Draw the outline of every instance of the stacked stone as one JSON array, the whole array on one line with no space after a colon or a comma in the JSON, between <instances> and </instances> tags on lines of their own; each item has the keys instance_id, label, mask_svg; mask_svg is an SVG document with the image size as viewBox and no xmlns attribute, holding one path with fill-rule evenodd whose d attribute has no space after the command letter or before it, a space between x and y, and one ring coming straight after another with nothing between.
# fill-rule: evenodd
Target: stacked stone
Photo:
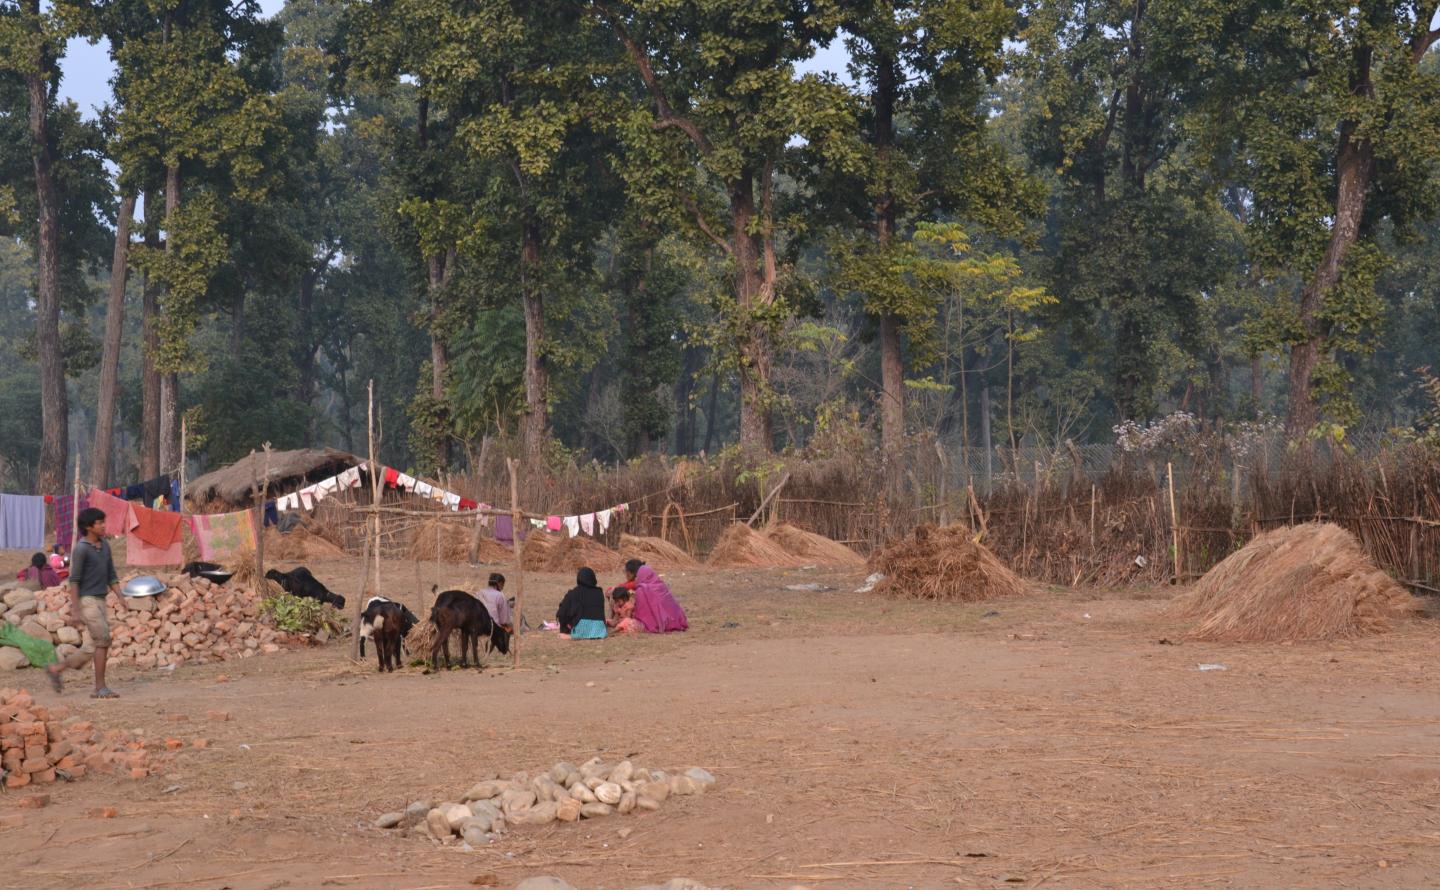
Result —
<instances>
[{"instance_id":1,"label":"stacked stone","mask_svg":"<svg viewBox=\"0 0 1440 890\"><path fill-rule=\"evenodd\" d=\"M71 716L68 708L61 706L49 708L36 704L28 692L14 689L0 689L0 768L7 790L60 780L74 780L94 771L122 770L133 778L143 778L151 774L164 758L148 749L144 742L118 729L101 733L92 723Z\"/></svg>"},{"instance_id":2,"label":"stacked stone","mask_svg":"<svg viewBox=\"0 0 1440 890\"><path fill-rule=\"evenodd\" d=\"M261 616L262 595L246 587L214 584L207 579L178 574L164 580L168 588L157 596L125 598L122 603L113 596L107 597L112 640L110 660L146 668L223 661L279 651L286 644L304 641L299 635L289 635L268 625ZM65 587L55 587L38 593L14 587L0 595L3 618L30 636L53 642L62 661L77 650L94 651L89 631L68 626L69 594ZM0 647L0 669L25 667L24 657L15 648Z\"/></svg>"},{"instance_id":3,"label":"stacked stone","mask_svg":"<svg viewBox=\"0 0 1440 890\"><path fill-rule=\"evenodd\" d=\"M472 786L459 802L415 801L404 811L384 814L374 822L380 828L400 828L444 842L456 836L472 846L491 841L512 826L536 826L657 810L672 796L703 794L715 781L714 775L696 766L678 775L640 767L628 760L608 765L596 756L577 767L567 762L557 763L546 772L534 776L521 772L507 779L487 779Z\"/></svg>"}]
</instances>

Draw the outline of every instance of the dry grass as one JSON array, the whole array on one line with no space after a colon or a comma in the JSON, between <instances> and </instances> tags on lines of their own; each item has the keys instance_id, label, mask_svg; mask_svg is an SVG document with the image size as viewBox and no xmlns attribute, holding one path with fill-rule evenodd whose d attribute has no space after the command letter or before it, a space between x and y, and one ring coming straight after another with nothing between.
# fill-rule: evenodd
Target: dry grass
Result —
<instances>
[{"instance_id":1,"label":"dry grass","mask_svg":"<svg viewBox=\"0 0 1440 890\"><path fill-rule=\"evenodd\" d=\"M474 534L474 529L455 522L437 519L424 522L416 528L412 542L410 558L421 560L436 560L455 563L468 561L471 541ZM488 539L482 537L482 542Z\"/></svg>"},{"instance_id":2,"label":"dry grass","mask_svg":"<svg viewBox=\"0 0 1440 890\"><path fill-rule=\"evenodd\" d=\"M1288 527L1265 533L1212 569L1191 590L1173 603L1169 614L1179 619L1198 622L1188 635L1192 639L1231 642L1298 641L1344 639L1389 631L1392 621L1418 611L1418 601L1372 563L1349 532L1335 525L1310 523Z\"/></svg>"},{"instance_id":3,"label":"dry grass","mask_svg":"<svg viewBox=\"0 0 1440 890\"><path fill-rule=\"evenodd\" d=\"M698 567L699 563L681 548L660 538L621 534L620 547L621 556L626 559L637 558L653 567L670 569Z\"/></svg>"},{"instance_id":4,"label":"dry grass","mask_svg":"<svg viewBox=\"0 0 1440 890\"><path fill-rule=\"evenodd\" d=\"M943 527L923 525L916 528L911 536L896 543L873 556L870 565L886 577L874 587L876 592L890 597L973 602L1024 595L1030 592L1029 585L1000 561L990 550L976 542L968 528L958 525Z\"/></svg>"},{"instance_id":5,"label":"dry grass","mask_svg":"<svg viewBox=\"0 0 1440 890\"><path fill-rule=\"evenodd\" d=\"M807 558L792 554L777 543L741 523L733 523L723 534L708 558L707 565L714 567L736 568L751 567L784 567L797 568L811 563Z\"/></svg>"},{"instance_id":6,"label":"dry grass","mask_svg":"<svg viewBox=\"0 0 1440 890\"><path fill-rule=\"evenodd\" d=\"M312 532L303 526L296 527L287 533L281 533L272 526L265 529L265 555L267 560L296 561L344 557L348 555L342 547Z\"/></svg>"},{"instance_id":7,"label":"dry grass","mask_svg":"<svg viewBox=\"0 0 1440 890\"><path fill-rule=\"evenodd\" d=\"M865 565L865 559L846 545L787 523L781 523L765 532L766 537L794 556L800 557L812 564L840 567L859 568Z\"/></svg>"}]
</instances>

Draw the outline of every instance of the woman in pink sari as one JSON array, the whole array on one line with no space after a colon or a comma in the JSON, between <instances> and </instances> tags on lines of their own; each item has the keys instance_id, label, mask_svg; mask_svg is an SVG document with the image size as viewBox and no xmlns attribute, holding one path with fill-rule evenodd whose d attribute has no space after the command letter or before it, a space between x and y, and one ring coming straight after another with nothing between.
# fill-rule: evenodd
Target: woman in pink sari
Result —
<instances>
[{"instance_id":1,"label":"woman in pink sari","mask_svg":"<svg viewBox=\"0 0 1440 890\"><path fill-rule=\"evenodd\" d=\"M627 565L627 573L632 573L635 580L635 596L634 617L648 633L668 633L688 630L688 621L683 610L675 599L668 586L650 567L632 559Z\"/></svg>"}]
</instances>

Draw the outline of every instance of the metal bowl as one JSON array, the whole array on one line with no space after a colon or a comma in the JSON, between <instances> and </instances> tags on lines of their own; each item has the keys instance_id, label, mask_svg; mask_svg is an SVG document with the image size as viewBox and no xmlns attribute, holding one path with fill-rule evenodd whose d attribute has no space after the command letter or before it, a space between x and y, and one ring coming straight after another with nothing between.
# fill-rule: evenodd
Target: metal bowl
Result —
<instances>
[{"instance_id":1,"label":"metal bowl","mask_svg":"<svg viewBox=\"0 0 1440 890\"><path fill-rule=\"evenodd\" d=\"M122 594L127 597L145 597L158 595L166 590L166 585L157 578L152 576L137 576L125 584L122 589Z\"/></svg>"}]
</instances>

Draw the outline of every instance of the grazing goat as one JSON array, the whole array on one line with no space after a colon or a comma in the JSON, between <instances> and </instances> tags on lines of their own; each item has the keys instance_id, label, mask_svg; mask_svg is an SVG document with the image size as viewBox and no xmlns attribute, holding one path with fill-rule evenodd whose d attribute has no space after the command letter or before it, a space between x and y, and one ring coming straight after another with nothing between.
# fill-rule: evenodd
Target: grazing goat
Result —
<instances>
[{"instance_id":1,"label":"grazing goat","mask_svg":"<svg viewBox=\"0 0 1440 890\"><path fill-rule=\"evenodd\" d=\"M359 645L361 657L365 656L365 641L375 636L370 617L372 608L377 604L395 602L384 597L376 596L366 601L366 607L361 616L360 637ZM399 625L402 642L419 620L409 609L401 604L396 603L400 609Z\"/></svg>"},{"instance_id":2,"label":"grazing goat","mask_svg":"<svg viewBox=\"0 0 1440 890\"><path fill-rule=\"evenodd\" d=\"M436 640L431 652L431 669L438 669L439 654L443 651L447 670L451 664L448 643L451 632L458 629L460 633L460 662L462 667L468 667L469 657L473 654L477 668L483 667L480 661L478 648L481 637L488 638L491 645L502 653L509 652L509 633L494 623L487 609L478 599L464 591L450 590L439 594L429 617L436 628Z\"/></svg>"},{"instance_id":3,"label":"grazing goat","mask_svg":"<svg viewBox=\"0 0 1440 890\"><path fill-rule=\"evenodd\" d=\"M377 596L370 600L362 616L362 634L361 638L362 654L364 637L368 635L373 637L378 659L378 670L382 672L392 671L402 663L402 640L414 623L414 615L401 604ZM410 620L407 624L406 615Z\"/></svg>"},{"instance_id":4,"label":"grazing goat","mask_svg":"<svg viewBox=\"0 0 1440 890\"><path fill-rule=\"evenodd\" d=\"M313 599L343 610L346 602L345 597L333 593L314 577L306 567L301 566L284 573L274 569L267 572L265 577L275 582L288 593L294 596Z\"/></svg>"}]
</instances>

